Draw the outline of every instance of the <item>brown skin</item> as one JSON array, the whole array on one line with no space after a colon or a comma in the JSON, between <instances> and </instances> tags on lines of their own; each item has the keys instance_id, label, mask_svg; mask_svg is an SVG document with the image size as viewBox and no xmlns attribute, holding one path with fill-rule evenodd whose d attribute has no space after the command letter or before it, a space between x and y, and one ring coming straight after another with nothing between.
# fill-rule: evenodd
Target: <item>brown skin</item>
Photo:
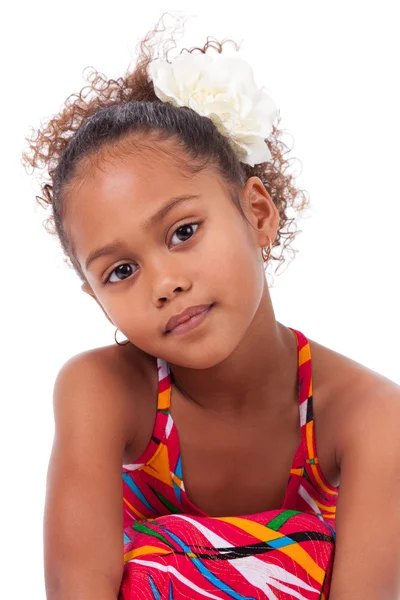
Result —
<instances>
[{"instance_id":1,"label":"brown skin","mask_svg":"<svg viewBox=\"0 0 400 600\"><path fill-rule=\"evenodd\" d=\"M189 179L165 154L157 154L157 177L154 173L152 150L146 149L141 155L110 159L102 167L89 170L79 184L71 188L66 223L77 257L88 281L81 289L96 300L109 321L121 330L134 346L105 348L116 369L116 375L128 381L133 369L142 373L143 388L136 406L127 403L127 420L132 422L132 437L126 441L125 462L134 462L147 445L154 424L157 377L155 357L164 358L169 364L175 378L192 401L173 386L172 414L179 431L186 490L191 500L208 514L243 514L276 508L282 504L292 459L300 439L297 387L297 343L290 329L276 321L263 268L261 248L274 240L278 226L278 211L260 179L251 176L242 190L241 201L247 222L229 197L216 172L210 167ZM316 430L321 467L329 482L338 486L339 474L333 412L329 400L336 391L343 397L353 373L358 373L361 366L313 342L312 347ZM186 307L211 302L216 303L207 318L198 328L182 335L164 334L164 328L169 318ZM145 232L141 225L172 197L182 194L200 194L200 198L177 206L157 225ZM116 234L126 242L126 251L99 258L86 271L85 262L89 253L114 239ZM200 226L186 242L176 235L177 227L189 222L199 222ZM101 284L119 264L131 264L131 271L119 277L114 273L108 286Z\"/></svg>"},{"instance_id":2,"label":"brown skin","mask_svg":"<svg viewBox=\"0 0 400 600\"><path fill-rule=\"evenodd\" d=\"M46 583L50 598L78 597L84 594L107 600L117 597L122 577L122 511L121 464L134 463L148 445L154 423L157 395L157 356L168 361L177 380L193 400L172 387L171 412L179 432L185 488L192 502L211 516L251 514L280 508L284 498L290 466L300 439L299 410L296 389L297 351L294 333L275 319L264 275L260 249L276 236L278 213L260 180L251 176L242 191L241 201L250 224L242 217L211 168L192 178L184 178L164 154L157 153L157 172L155 177L150 149L136 157L118 161L116 155L102 170L84 169L85 177L71 184L66 222L82 267L89 253L118 236L127 244L123 253L96 261L82 289L96 300L110 322L121 329L132 344L99 348L74 357L60 370L55 387L55 437L50 466L45 519ZM384 377L308 338L313 362L313 398L316 442L321 470L329 484L341 485L336 517L337 537L330 599L394 600L400 590L398 577L400 521L399 514L400 481L397 475L399 458L400 387ZM164 335L164 326L171 315L192 304L216 302L207 319L195 330L180 336ZM175 194L201 193L201 198L168 214L163 223L145 233L140 229L143 221ZM104 288L99 282L119 264L137 262L138 272ZM190 221L203 223L190 240L171 247L171 236L181 224Z\"/></svg>"},{"instance_id":3,"label":"brown skin","mask_svg":"<svg viewBox=\"0 0 400 600\"><path fill-rule=\"evenodd\" d=\"M290 399L282 399L282 413L270 412L267 407L242 416L203 409L188 401L176 387L172 385L171 412L178 429L186 493L194 504L211 516L251 514L277 508L282 505L286 490L289 473L295 452L300 442L299 408L294 389ZM157 374L155 361L141 358L137 349L130 345L118 347L114 345L95 350L99 353L99 360L108 363L117 381L122 381L127 392L123 402L126 407L129 430L132 435L126 446L123 464L135 463L145 449L152 433L156 411L157 389ZM330 360L329 351L308 338L313 352L313 377L315 384L314 414L317 423L316 434L320 464L324 474L332 485L338 485L340 477L335 455L337 429L335 418L329 410L336 406L328 402L329 380L324 374L327 370L324 361ZM131 366L138 363L144 366L139 389L136 375ZM293 356L291 363L294 371L297 367L297 356ZM135 389L135 406L132 402L132 389Z\"/></svg>"},{"instance_id":4,"label":"brown skin","mask_svg":"<svg viewBox=\"0 0 400 600\"><path fill-rule=\"evenodd\" d=\"M107 164L104 171L95 170L74 193L74 204L79 210L72 209L67 222L82 269L88 253L112 239L116 231L127 244L127 252L97 259L85 273L89 284L81 287L97 301L109 320L123 332L133 344L148 354L164 358L170 365L179 384L199 405L212 410L233 412L239 415L267 405L270 409L288 388L288 374L294 375L289 359L293 354L293 335L288 339L276 322L265 278L260 248L275 238L278 225L278 212L260 179L254 176L248 180L242 194L242 206L253 228L244 219L225 191L218 176L210 168L189 179L167 159L159 161L156 178L152 164L145 155ZM169 317L189 306L212 302L216 303L203 325L187 334L176 336L164 334L164 329ZM179 205L160 225L145 233L140 225L171 197L183 193L201 195L200 199ZM134 261L139 265L132 268L137 271L121 281L113 274L113 282L104 287L101 282L117 265ZM199 220L200 226L188 241L182 242L173 233L181 223Z\"/></svg>"}]
</instances>

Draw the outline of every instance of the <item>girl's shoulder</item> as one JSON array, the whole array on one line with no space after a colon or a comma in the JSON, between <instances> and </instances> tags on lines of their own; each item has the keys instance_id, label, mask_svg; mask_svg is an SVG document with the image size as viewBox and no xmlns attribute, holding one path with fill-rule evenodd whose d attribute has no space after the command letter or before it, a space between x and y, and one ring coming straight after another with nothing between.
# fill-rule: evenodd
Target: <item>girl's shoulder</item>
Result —
<instances>
[{"instance_id":1,"label":"girl's shoulder","mask_svg":"<svg viewBox=\"0 0 400 600\"><path fill-rule=\"evenodd\" d=\"M96 349L94 353L99 352L99 365L106 364L113 378L115 385L115 398L119 400L127 427L126 440L126 449L124 461L128 462L132 454L139 456L146 447L151 436L156 416L158 396L158 376L157 359L129 343L125 345L111 345Z\"/></svg>"},{"instance_id":2,"label":"girl's shoulder","mask_svg":"<svg viewBox=\"0 0 400 600\"><path fill-rule=\"evenodd\" d=\"M156 412L157 404L158 383L156 359L144 353L130 343L122 347L114 344L84 351L70 358L61 368L56 379L55 390L62 385L68 396L84 398L88 411L101 410L105 420L111 422L115 428L120 423L118 430L126 450L132 451L132 445L140 449L150 435Z\"/></svg>"},{"instance_id":3,"label":"girl's shoulder","mask_svg":"<svg viewBox=\"0 0 400 600\"><path fill-rule=\"evenodd\" d=\"M324 420L326 424L325 433L335 448L337 458L341 455L341 433L345 431L348 424L355 421L349 418L353 415L362 413L371 403L375 403L378 394L398 394L400 389L399 385L390 379L347 356L328 347L318 343L308 338L312 361L313 393L317 406L320 398L324 400L320 409L324 416Z\"/></svg>"},{"instance_id":4,"label":"girl's shoulder","mask_svg":"<svg viewBox=\"0 0 400 600\"><path fill-rule=\"evenodd\" d=\"M308 338L312 362L313 388L326 387L329 391L327 397L332 404L339 404L342 399L344 404L349 409L352 403L361 403L362 399L374 394L377 388L399 388L398 384L379 373L358 362L353 359L317 342Z\"/></svg>"}]
</instances>

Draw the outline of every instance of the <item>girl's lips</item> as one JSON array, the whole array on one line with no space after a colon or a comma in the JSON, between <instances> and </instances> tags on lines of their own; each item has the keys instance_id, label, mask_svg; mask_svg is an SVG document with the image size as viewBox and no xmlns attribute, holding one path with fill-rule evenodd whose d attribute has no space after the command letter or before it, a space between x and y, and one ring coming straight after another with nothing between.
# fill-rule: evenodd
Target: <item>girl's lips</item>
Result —
<instances>
[{"instance_id":1,"label":"girl's lips","mask_svg":"<svg viewBox=\"0 0 400 600\"><path fill-rule=\"evenodd\" d=\"M184 322L178 325L166 333L173 335L177 335L185 333L195 328L199 325L205 320L213 305L210 305L207 309L193 316Z\"/></svg>"},{"instance_id":2,"label":"girl's lips","mask_svg":"<svg viewBox=\"0 0 400 600\"><path fill-rule=\"evenodd\" d=\"M208 304L202 304L188 307L180 312L172 316L168 321L165 327L165 333L171 330L177 326L185 322L192 317L209 308L211 304L207 303Z\"/></svg>"}]
</instances>

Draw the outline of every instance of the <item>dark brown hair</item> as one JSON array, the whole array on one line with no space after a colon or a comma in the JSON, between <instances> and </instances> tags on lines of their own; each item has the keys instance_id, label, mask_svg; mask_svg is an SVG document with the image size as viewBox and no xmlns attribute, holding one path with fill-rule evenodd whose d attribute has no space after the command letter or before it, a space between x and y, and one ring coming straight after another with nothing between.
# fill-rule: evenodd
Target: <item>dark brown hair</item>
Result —
<instances>
[{"instance_id":1,"label":"dark brown hair","mask_svg":"<svg viewBox=\"0 0 400 600\"><path fill-rule=\"evenodd\" d=\"M280 221L273 247L282 246L279 258L271 255L271 259L279 261L278 266L285 261L283 253L299 231L288 231L295 219L288 216L288 210L302 211L309 203L304 191L296 189L293 182L294 177L288 171L290 159L283 159L288 150L281 139L282 131L276 128L280 121L280 114L269 138L265 141L272 155L271 160L252 167L239 161L228 138L219 132L211 119L200 115L188 107L176 107L157 98L147 67L153 59L154 46L150 43L151 39L162 30L158 29L164 14L154 29L149 32L139 44L137 61L134 69L117 79L108 79L94 69L88 76L89 85L82 88L79 94L73 94L68 97L61 111L44 126L36 131L36 137L25 138L29 143L29 150L23 153L23 164L38 169L46 169L50 180L41 182L41 195L35 198L43 208L50 208L52 213L44 222L45 230L58 237L64 253L64 259L76 272L82 281L86 280L75 254L73 246L63 226L66 212L66 194L70 186L87 172L93 159L98 160L104 149L117 155L121 151L132 151L152 141L173 140L185 151L185 163L179 158L179 166L190 175L200 171L209 164L218 170L234 202L239 206L237 192L250 176L259 176L279 211ZM221 53L224 44L233 40L216 41L208 38L204 47L181 51L206 53L210 49ZM167 60L170 49L162 56Z\"/></svg>"}]
</instances>

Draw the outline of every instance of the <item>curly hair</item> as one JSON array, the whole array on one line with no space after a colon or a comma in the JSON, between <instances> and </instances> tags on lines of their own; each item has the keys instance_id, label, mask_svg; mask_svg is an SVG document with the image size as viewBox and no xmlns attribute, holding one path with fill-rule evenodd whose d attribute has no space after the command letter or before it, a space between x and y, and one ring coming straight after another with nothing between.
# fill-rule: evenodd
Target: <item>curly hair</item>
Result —
<instances>
[{"instance_id":1,"label":"curly hair","mask_svg":"<svg viewBox=\"0 0 400 600\"><path fill-rule=\"evenodd\" d=\"M76 256L72 241L68 237L64 224L66 211L66 192L76 179L90 168L92 159L99 159L103 150L113 149L114 153L128 144L131 150L147 140L176 140L184 150L186 159L180 167L192 174L199 172L208 164L215 166L221 175L234 202L240 207L237 193L249 177L256 176L260 178L278 210L279 228L272 247L282 246L279 258L270 254L270 259L278 261L278 267L285 262L284 251L300 230L289 231L296 218L289 218L289 210L299 212L306 208L309 202L304 191L295 188L293 175L288 173L290 159L285 159L288 149L281 139L283 131L278 129L280 114L269 138L265 140L273 158L269 161L252 166L240 162L229 140L219 132L211 119L200 115L188 107L178 107L160 100L156 95L147 69L154 57L154 46L150 43L153 37L162 30L158 29L166 13L138 45L138 55L135 68L127 70L124 77L108 79L94 68L87 77L89 84L67 98L60 112L28 138L29 150L21 154L24 168L46 169L49 179L41 182L41 195L35 197L42 208L51 209L51 215L42 222L47 232L58 237L64 254L64 261L75 270L82 282L87 281ZM225 43L232 42L238 51L238 45L232 40L218 41L209 37L203 48L185 49L181 51L206 53L211 48L221 53ZM163 56L168 61L168 52L163 45ZM172 36L173 47L177 46Z\"/></svg>"}]
</instances>

